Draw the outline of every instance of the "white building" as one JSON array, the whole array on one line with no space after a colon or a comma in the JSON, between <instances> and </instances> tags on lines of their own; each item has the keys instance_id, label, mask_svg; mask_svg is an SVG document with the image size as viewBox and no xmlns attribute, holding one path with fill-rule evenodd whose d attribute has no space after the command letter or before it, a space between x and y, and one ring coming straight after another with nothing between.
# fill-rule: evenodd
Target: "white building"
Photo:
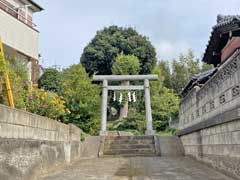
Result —
<instances>
[{"instance_id":1,"label":"white building","mask_svg":"<svg viewBox=\"0 0 240 180\"><path fill-rule=\"evenodd\" d=\"M36 26L33 22L33 13L39 12L44 9L32 0L0 0L0 36L2 40L6 57L10 59L20 60L27 63L29 70L29 78L34 82L36 81L39 75L39 67L38 63L39 57L39 32L36 28Z\"/></svg>"}]
</instances>

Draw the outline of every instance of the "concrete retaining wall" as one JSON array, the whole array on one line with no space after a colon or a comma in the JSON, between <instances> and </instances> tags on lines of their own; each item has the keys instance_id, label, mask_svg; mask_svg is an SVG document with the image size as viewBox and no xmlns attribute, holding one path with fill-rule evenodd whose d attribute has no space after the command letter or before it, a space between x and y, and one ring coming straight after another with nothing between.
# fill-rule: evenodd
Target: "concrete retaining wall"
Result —
<instances>
[{"instance_id":1,"label":"concrete retaining wall","mask_svg":"<svg viewBox=\"0 0 240 180\"><path fill-rule=\"evenodd\" d=\"M100 146L100 145L103 140L102 141L102 137L98 136L91 136L87 137L82 145L82 153L81 158L85 158L88 159L93 158L97 158L99 156Z\"/></svg>"},{"instance_id":2,"label":"concrete retaining wall","mask_svg":"<svg viewBox=\"0 0 240 180\"><path fill-rule=\"evenodd\" d=\"M0 180L32 180L39 175L55 169L58 167L71 162L80 157L81 151L81 130L73 125L66 125L54 120L19 110L0 105Z\"/></svg>"},{"instance_id":3,"label":"concrete retaining wall","mask_svg":"<svg viewBox=\"0 0 240 180\"><path fill-rule=\"evenodd\" d=\"M183 145L180 138L176 137L173 136L172 138L171 136L167 137L168 136L164 137L156 136L155 139L155 144L157 152L160 156L165 157L174 157L183 156L184 154L184 150Z\"/></svg>"}]
</instances>

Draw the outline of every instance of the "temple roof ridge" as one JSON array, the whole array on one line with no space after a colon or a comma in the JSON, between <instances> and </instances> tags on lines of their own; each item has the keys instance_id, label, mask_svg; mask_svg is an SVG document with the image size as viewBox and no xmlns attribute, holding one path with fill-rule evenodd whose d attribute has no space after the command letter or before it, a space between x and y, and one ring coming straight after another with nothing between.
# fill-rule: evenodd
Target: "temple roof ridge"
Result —
<instances>
[{"instance_id":1,"label":"temple roof ridge","mask_svg":"<svg viewBox=\"0 0 240 180\"><path fill-rule=\"evenodd\" d=\"M217 23L213 28L213 29L229 24L236 20L239 21L240 21L240 15L225 15L219 14L217 17Z\"/></svg>"}]
</instances>

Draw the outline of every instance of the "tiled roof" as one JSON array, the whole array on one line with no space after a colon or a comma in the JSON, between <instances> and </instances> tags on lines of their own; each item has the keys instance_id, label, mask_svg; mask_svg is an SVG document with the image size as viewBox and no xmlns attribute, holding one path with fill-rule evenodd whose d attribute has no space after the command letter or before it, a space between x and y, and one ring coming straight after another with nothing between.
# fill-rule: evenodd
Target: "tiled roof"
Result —
<instances>
[{"instance_id":1,"label":"tiled roof","mask_svg":"<svg viewBox=\"0 0 240 180\"><path fill-rule=\"evenodd\" d=\"M217 68L212 68L214 69L211 69L207 71L194 75L185 87L183 91L182 90L181 95L184 97L195 85L206 84L204 83L217 72Z\"/></svg>"},{"instance_id":2,"label":"tiled roof","mask_svg":"<svg viewBox=\"0 0 240 180\"><path fill-rule=\"evenodd\" d=\"M221 40L221 33L226 33L226 31L229 32L233 30L236 30L236 26L238 31L239 30L240 20L240 15L225 15L227 16L222 15L218 15L217 18L217 24L211 29L213 29L211 33L210 38L207 45L202 61L206 62L213 65L218 58L216 59L213 54L217 49Z\"/></svg>"}]
</instances>

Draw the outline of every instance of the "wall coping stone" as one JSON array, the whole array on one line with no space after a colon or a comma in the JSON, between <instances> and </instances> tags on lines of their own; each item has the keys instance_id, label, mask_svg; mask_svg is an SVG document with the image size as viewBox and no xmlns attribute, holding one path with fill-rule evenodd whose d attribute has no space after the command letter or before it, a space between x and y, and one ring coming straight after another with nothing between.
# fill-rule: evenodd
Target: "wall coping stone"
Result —
<instances>
[{"instance_id":1,"label":"wall coping stone","mask_svg":"<svg viewBox=\"0 0 240 180\"><path fill-rule=\"evenodd\" d=\"M193 125L189 127L183 129L177 132L177 136L181 136L207 128L222 124L233 121L238 120L240 119L240 106L238 106L229 110L219 114L211 118Z\"/></svg>"}]
</instances>

